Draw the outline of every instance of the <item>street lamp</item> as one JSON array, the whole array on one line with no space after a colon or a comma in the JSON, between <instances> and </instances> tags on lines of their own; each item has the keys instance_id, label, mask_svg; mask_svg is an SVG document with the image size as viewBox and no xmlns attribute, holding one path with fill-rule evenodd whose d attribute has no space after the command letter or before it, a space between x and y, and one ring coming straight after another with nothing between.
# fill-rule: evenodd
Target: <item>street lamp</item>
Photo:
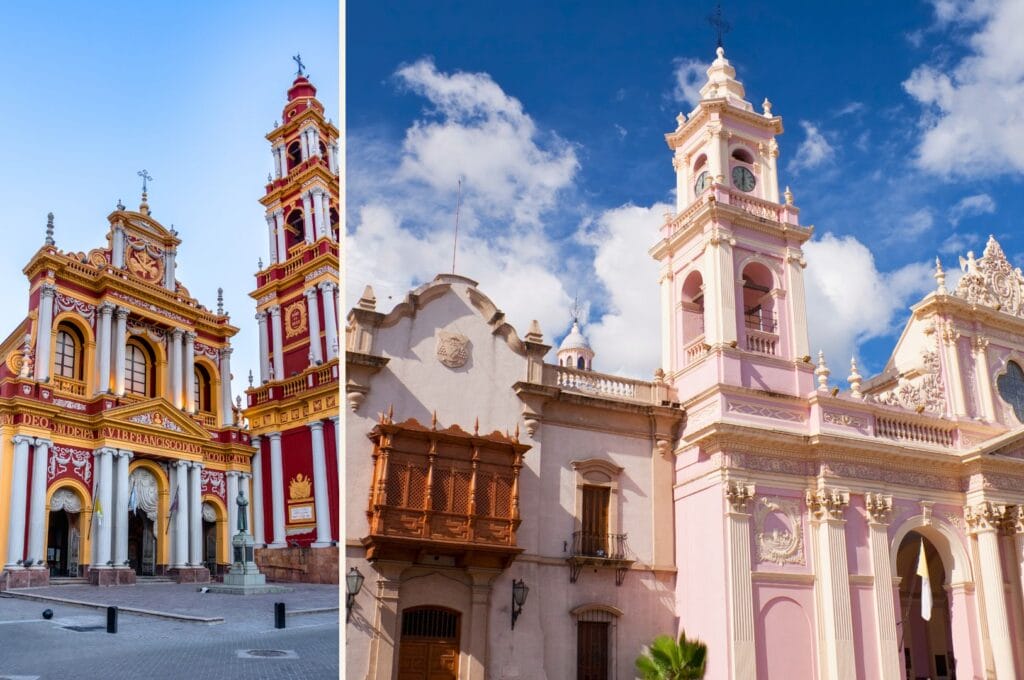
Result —
<instances>
[{"instance_id":1,"label":"street lamp","mask_svg":"<svg viewBox=\"0 0 1024 680\"><path fill-rule=\"evenodd\" d=\"M527 597L529 589L525 584L524 580L513 580L512 593L512 608L511 621L512 629L514 630L515 623L520 614Z\"/></svg>"},{"instance_id":2,"label":"street lamp","mask_svg":"<svg viewBox=\"0 0 1024 680\"><path fill-rule=\"evenodd\" d=\"M348 622L354 605L356 596L360 591L364 581L364 577L354 565L348 573L346 577L347 603L346 601L346 623Z\"/></svg>"}]
</instances>

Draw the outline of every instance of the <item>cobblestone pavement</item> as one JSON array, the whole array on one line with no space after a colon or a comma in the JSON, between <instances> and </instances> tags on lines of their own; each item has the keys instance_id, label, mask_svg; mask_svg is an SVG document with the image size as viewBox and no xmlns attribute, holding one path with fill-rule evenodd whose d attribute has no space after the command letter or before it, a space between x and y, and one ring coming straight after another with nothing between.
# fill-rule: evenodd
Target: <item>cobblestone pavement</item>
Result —
<instances>
[{"instance_id":1,"label":"cobblestone pavement","mask_svg":"<svg viewBox=\"0 0 1024 680\"><path fill-rule=\"evenodd\" d=\"M54 680L71 676L85 680L112 680L146 678L157 680L246 679L303 679L338 678L339 666L339 613L334 612L287 617L287 629L274 630L272 603L297 594L312 586L300 586L292 593L257 596L222 595L232 600L217 607L205 603L201 611L189 610L184 613L224 617L226 623L213 625L182 622L120 613L118 634L105 633L105 613L83 607L0 597L0 678ZM118 603L123 602L146 609L168 609L165 598L175 593L132 593L161 587L170 590L166 585L129 588L89 589L91 597L68 592L75 587L61 587L58 594L76 599ZM286 653L268 657L239 658L251 649ZM297 600L290 608L315 608L308 598ZM52 620L44 620L40 614L48 607L54 611ZM182 586L173 586L183 599L191 597ZM182 602L170 602L174 607L188 609Z\"/></svg>"}]
</instances>

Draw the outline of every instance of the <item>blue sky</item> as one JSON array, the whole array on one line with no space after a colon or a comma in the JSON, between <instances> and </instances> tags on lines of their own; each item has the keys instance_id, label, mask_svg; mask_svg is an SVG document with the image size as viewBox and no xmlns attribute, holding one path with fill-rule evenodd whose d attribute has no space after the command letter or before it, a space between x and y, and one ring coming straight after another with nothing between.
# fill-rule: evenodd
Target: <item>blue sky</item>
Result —
<instances>
[{"instance_id":1,"label":"blue sky","mask_svg":"<svg viewBox=\"0 0 1024 680\"><path fill-rule=\"evenodd\" d=\"M47 211L55 214L57 246L67 251L87 251L103 244L110 214L119 199L132 210L138 207L141 185L136 173L145 167L154 178L149 187L149 202L154 218L180 231L177 278L208 308L215 309L217 287L225 288L225 306L239 330L232 359L235 393L245 389L250 368L259 378L254 300L248 297L259 258L268 261L266 226L258 199L272 165L269 145L263 137L280 116L295 71L291 56L300 51L330 117L338 120L338 6L330 0L316 0L304 4L301 31L282 23L287 8L272 2L82 3L66 2L6 3L0 29L0 78L6 93L0 115L5 147L0 164L0 191L6 207L0 225L5 247L0 250L0 288L4 293L0 314L0 336L6 336L27 311L27 283L20 270L43 242Z\"/></svg>"},{"instance_id":2,"label":"blue sky","mask_svg":"<svg viewBox=\"0 0 1024 680\"><path fill-rule=\"evenodd\" d=\"M398 302L407 289L449 269L457 179L464 178L458 272L476 279L521 332L537 317L550 343L566 333L573 295L589 306L588 331L597 352L596 369L648 377L657 364L658 306L654 264L645 258L666 205L673 202L674 176L662 134L674 128L677 111L689 111L716 43L706 19L714 3L518 3L506 12L481 3L350 3L347 16L348 304L371 282L384 309ZM767 96L787 128L780 141L780 184L792 186L803 223L816 225L816 238L807 247L812 346L824 348L836 375L855 352L866 375L881 370L912 304L934 285L930 272L937 254L950 271L967 249L981 250L992 232L1019 266L1024 250L1016 228L1024 157L1024 47L1012 32L1024 19L1019 2L912 0L848 4L812 2L725 2L723 8L734 29L725 36L726 54L756 107Z\"/></svg>"}]
</instances>

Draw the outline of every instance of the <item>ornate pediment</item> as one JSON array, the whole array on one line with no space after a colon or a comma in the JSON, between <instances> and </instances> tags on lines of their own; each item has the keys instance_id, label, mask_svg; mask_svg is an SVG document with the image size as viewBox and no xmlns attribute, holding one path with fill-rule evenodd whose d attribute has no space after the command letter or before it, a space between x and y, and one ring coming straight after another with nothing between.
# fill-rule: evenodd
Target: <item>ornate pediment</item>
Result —
<instances>
[{"instance_id":1,"label":"ornate pediment","mask_svg":"<svg viewBox=\"0 0 1024 680\"><path fill-rule=\"evenodd\" d=\"M1012 267L998 242L990 235L981 259L975 259L973 252L969 252L967 258L960 257L961 268L966 272L958 283L955 294L973 304L986 306L1016 316L1024 316L1024 276L1019 268Z\"/></svg>"},{"instance_id":2,"label":"ornate pediment","mask_svg":"<svg viewBox=\"0 0 1024 680\"><path fill-rule=\"evenodd\" d=\"M210 433L190 418L176 409L167 400L159 399L128 405L107 411L104 415L108 424L118 424L132 429L139 428L150 428L170 436L198 437L204 440L210 440Z\"/></svg>"}]
</instances>

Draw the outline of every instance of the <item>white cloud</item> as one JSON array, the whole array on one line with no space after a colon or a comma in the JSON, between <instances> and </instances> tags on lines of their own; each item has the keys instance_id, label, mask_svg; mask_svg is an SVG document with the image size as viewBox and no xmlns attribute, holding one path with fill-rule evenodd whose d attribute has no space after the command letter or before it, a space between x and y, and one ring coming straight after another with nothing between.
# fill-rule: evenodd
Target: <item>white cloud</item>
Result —
<instances>
[{"instance_id":1,"label":"white cloud","mask_svg":"<svg viewBox=\"0 0 1024 680\"><path fill-rule=\"evenodd\" d=\"M624 139L628 134L628 130L622 126L616 123L614 127L620 138L620 139Z\"/></svg>"},{"instance_id":2,"label":"white cloud","mask_svg":"<svg viewBox=\"0 0 1024 680\"><path fill-rule=\"evenodd\" d=\"M347 306L353 305L367 282L374 286L380 311L388 311L414 287L451 268L457 181L463 179L456 272L479 281L481 291L491 296L521 334L535 318L548 333L564 325L571 300L556 275L563 267L556 245L543 229L542 219L553 211L565 192L573 191L577 162L574 148L555 134L539 130L518 100L506 94L486 73L440 73L428 58L400 68L395 75L403 86L426 98L432 107L409 126L399 155L364 135L350 135L349 190L349 236L346 246Z\"/></svg>"},{"instance_id":3,"label":"white cloud","mask_svg":"<svg viewBox=\"0 0 1024 680\"><path fill-rule=\"evenodd\" d=\"M921 208L902 219L902 225L900 229L895 235L901 238L910 238L918 236L931 229L934 223L934 218L930 208Z\"/></svg>"},{"instance_id":4,"label":"white cloud","mask_svg":"<svg viewBox=\"0 0 1024 680\"><path fill-rule=\"evenodd\" d=\"M578 166L575 152L569 144L553 133L541 134L518 100L507 95L487 74L458 72L451 74L440 73L428 58L398 69L396 75L402 83L431 102L435 108L436 119L416 121L407 131L398 179L422 182L438 191L452 191L461 177L464 181L464 189L478 195L477 209L483 214L500 219L512 219L519 223L539 224L540 215L553 207L557 193L571 184Z\"/></svg>"},{"instance_id":5,"label":"white cloud","mask_svg":"<svg viewBox=\"0 0 1024 680\"><path fill-rule=\"evenodd\" d=\"M1024 41L1019 39L1019 27L1024 24L1024 3L1014 0L995 2L941 0L934 3L939 25L955 25L959 28L979 26L968 39L969 53L950 69L927 63L915 69L903 84L905 91L924 107L919 123L923 131L917 150L916 162L922 169L945 176L986 177L1024 172Z\"/></svg>"},{"instance_id":6,"label":"white cloud","mask_svg":"<svg viewBox=\"0 0 1024 680\"><path fill-rule=\"evenodd\" d=\"M865 111L866 108L864 102L853 101L840 108L834 115L837 117L856 114Z\"/></svg>"},{"instance_id":7,"label":"white cloud","mask_svg":"<svg viewBox=\"0 0 1024 680\"><path fill-rule=\"evenodd\" d=\"M983 193L966 197L957 202L951 209L948 217L951 224L955 226L965 217L994 213L997 205L990 195Z\"/></svg>"},{"instance_id":8,"label":"white cloud","mask_svg":"<svg viewBox=\"0 0 1024 680\"><path fill-rule=\"evenodd\" d=\"M980 242L981 238L979 234L975 234L971 233L965 234L954 232L944 240L939 249L939 252L945 254L966 254L971 244Z\"/></svg>"},{"instance_id":9,"label":"white cloud","mask_svg":"<svg viewBox=\"0 0 1024 680\"><path fill-rule=\"evenodd\" d=\"M886 335L892 331L894 322L902 318L909 304L934 286L933 264L929 262L911 263L891 272L878 272L872 253L865 245L852 236L839 237L827 232L822 238L808 242L804 247L807 264L805 274L807 309L811 347L815 356L819 348L823 350L835 376L842 377L859 344L870 339ZM876 370L882 367L865 367L869 370Z\"/></svg>"},{"instance_id":10,"label":"white cloud","mask_svg":"<svg viewBox=\"0 0 1024 680\"><path fill-rule=\"evenodd\" d=\"M601 372L618 373L649 380L660 365L660 292L658 282L658 264L647 252L648 246L655 240L665 212L673 209L667 204L659 203L649 207L627 205L606 211L591 223L584 225L578 236L582 242L595 248L594 270L607 293L607 310L601 318L587 327L586 332L596 355L595 368Z\"/></svg>"},{"instance_id":11,"label":"white cloud","mask_svg":"<svg viewBox=\"0 0 1024 680\"><path fill-rule=\"evenodd\" d=\"M674 62L675 69L674 73L675 85L673 96L676 101L688 104L693 107L700 101L700 89L707 81L706 73L709 65L697 59L689 58L677 58Z\"/></svg>"},{"instance_id":12,"label":"white cloud","mask_svg":"<svg viewBox=\"0 0 1024 680\"><path fill-rule=\"evenodd\" d=\"M829 161L834 157L835 151L821 132L815 125L807 121L799 121L806 134L804 141L800 144L794 157L787 166L791 172L798 172L802 170L817 167Z\"/></svg>"}]
</instances>

